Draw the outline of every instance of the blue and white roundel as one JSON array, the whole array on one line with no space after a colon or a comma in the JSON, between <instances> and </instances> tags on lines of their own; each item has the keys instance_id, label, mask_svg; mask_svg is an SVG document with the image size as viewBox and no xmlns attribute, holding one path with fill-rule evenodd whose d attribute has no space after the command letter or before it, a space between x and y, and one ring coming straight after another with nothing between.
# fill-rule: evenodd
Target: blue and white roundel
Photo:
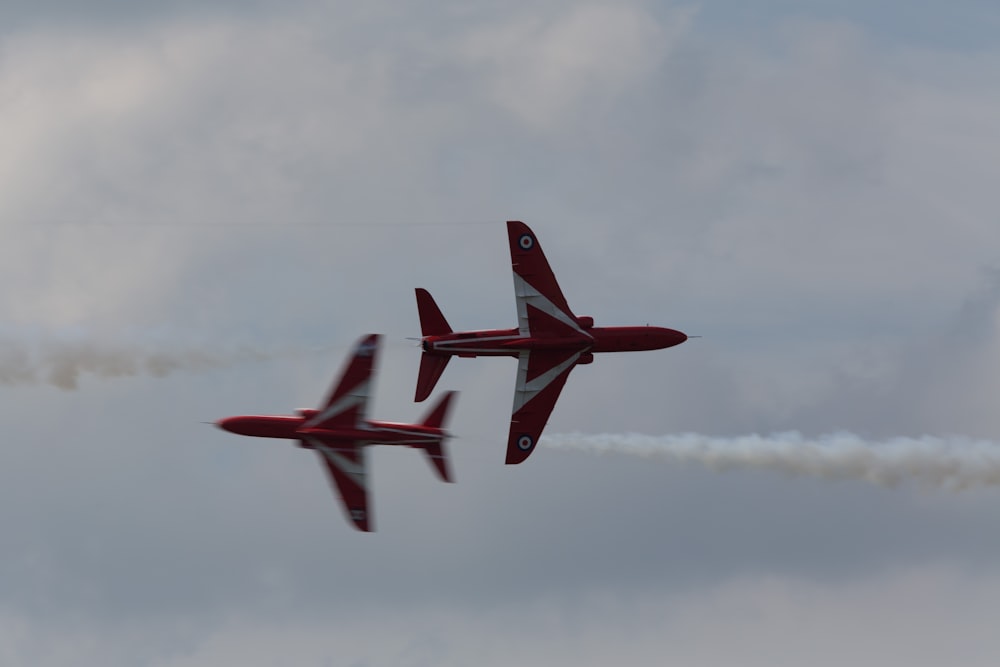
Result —
<instances>
[{"instance_id":1,"label":"blue and white roundel","mask_svg":"<svg viewBox=\"0 0 1000 667\"><path fill-rule=\"evenodd\" d=\"M534 444L533 438L530 436L525 434L520 436L517 441L517 445L519 449L523 451L527 451L531 449Z\"/></svg>"},{"instance_id":2,"label":"blue and white roundel","mask_svg":"<svg viewBox=\"0 0 1000 667\"><path fill-rule=\"evenodd\" d=\"M526 250L530 250L534 245L534 241L533 237L529 234L524 234L519 237L518 242L521 249Z\"/></svg>"}]
</instances>

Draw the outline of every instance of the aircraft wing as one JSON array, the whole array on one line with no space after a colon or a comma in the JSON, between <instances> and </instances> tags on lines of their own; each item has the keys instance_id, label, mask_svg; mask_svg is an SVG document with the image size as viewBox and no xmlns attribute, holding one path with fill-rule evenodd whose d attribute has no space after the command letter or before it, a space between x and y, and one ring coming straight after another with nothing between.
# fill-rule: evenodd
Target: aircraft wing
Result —
<instances>
[{"instance_id":1,"label":"aircraft wing","mask_svg":"<svg viewBox=\"0 0 1000 667\"><path fill-rule=\"evenodd\" d=\"M569 374L585 351L574 351L568 352L563 350L537 351L522 351L519 355L517 378L506 459L506 464L517 464L522 462L532 453L559 396Z\"/></svg>"},{"instance_id":2,"label":"aircraft wing","mask_svg":"<svg viewBox=\"0 0 1000 667\"><path fill-rule=\"evenodd\" d=\"M551 269L539 242L530 228L521 221L507 221L508 232L517 307L519 332L521 336L555 335L564 337L578 335L588 338L593 337L583 329L570 309Z\"/></svg>"},{"instance_id":3,"label":"aircraft wing","mask_svg":"<svg viewBox=\"0 0 1000 667\"><path fill-rule=\"evenodd\" d=\"M371 334L364 337L356 344L353 356L349 359L341 373L340 379L331 391L319 412L305 425L310 428L321 428L354 427L363 423L367 413L367 404L371 392L372 374L376 360L380 336L376 334Z\"/></svg>"},{"instance_id":4,"label":"aircraft wing","mask_svg":"<svg viewBox=\"0 0 1000 667\"><path fill-rule=\"evenodd\" d=\"M309 444L316 449L333 485L336 489L347 516L360 531L370 532L374 530L373 523L370 519L367 486L366 452L363 443L345 444L329 444L310 439Z\"/></svg>"}]
</instances>

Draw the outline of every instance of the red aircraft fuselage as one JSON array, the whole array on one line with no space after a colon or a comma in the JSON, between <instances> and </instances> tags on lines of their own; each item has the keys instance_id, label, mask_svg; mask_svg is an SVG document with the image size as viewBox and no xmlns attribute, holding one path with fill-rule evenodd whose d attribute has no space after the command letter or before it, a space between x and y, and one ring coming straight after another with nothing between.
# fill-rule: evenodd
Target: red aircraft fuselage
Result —
<instances>
[{"instance_id":1,"label":"red aircraft fuselage","mask_svg":"<svg viewBox=\"0 0 1000 667\"><path fill-rule=\"evenodd\" d=\"M586 329L589 336L521 336L518 329L468 331L425 337L421 345L426 353L465 357L488 356L508 356L517 357L521 351L548 350L585 351L591 353L656 350L671 347L682 343L688 338L684 333L669 328L646 326L629 326L625 327L593 327ZM588 363L584 357L579 363Z\"/></svg>"},{"instance_id":2,"label":"red aircraft fuselage","mask_svg":"<svg viewBox=\"0 0 1000 667\"><path fill-rule=\"evenodd\" d=\"M327 444L342 442L367 442L385 445L398 445L418 447L441 441L446 436L444 429L414 424L405 424L390 422L368 421L361 427L332 429L308 427L306 423L317 414L318 410L298 410L299 416L279 416L257 415L236 416L223 419L217 422L218 427L235 434L259 437L299 440L302 447L309 449L316 449L309 441L314 440Z\"/></svg>"}]
</instances>

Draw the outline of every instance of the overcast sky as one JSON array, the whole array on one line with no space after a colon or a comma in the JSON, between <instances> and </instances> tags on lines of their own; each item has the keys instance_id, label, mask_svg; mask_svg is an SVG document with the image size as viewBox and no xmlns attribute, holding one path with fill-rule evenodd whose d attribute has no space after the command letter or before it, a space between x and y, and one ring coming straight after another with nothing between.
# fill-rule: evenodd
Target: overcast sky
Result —
<instances>
[{"instance_id":1,"label":"overcast sky","mask_svg":"<svg viewBox=\"0 0 1000 667\"><path fill-rule=\"evenodd\" d=\"M1000 487L953 491L731 469L541 448L522 466L503 465L516 364L510 359L455 360L437 386L460 390L450 444L457 484L441 484L416 451L376 448L371 458L376 534L362 535L349 526L314 456L285 442L239 438L202 423L237 413L285 413L320 401L354 341L367 331L385 334L371 417L417 421L427 407L412 403L419 353L405 337L419 334L413 287L427 287L455 328L510 327L516 321L504 220L520 219L534 227L573 310L604 325L653 323L704 336L667 351L602 356L572 374L546 432L742 435L797 430L808 437L847 430L869 440L930 435L1000 439L1000 166L1000 11L993 2L766 2L477 2L192 2L52 1L0 7L0 414L7 434L0 452L0 664L9 665L519 665L996 665L1000 608Z\"/></svg>"}]
</instances>

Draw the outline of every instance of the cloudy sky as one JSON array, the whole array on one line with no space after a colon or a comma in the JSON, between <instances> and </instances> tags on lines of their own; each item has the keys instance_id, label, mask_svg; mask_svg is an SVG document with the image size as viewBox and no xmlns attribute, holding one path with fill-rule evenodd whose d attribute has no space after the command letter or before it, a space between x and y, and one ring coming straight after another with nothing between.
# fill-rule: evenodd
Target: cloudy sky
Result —
<instances>
[{"instance_id":1,"label":"cloudy sky","mask_svg":"<svg viewBox=\"0 0 1000 667\"><path fill-rule=\"evenodd\" d=\"M0 413L6 434L0 452L0 661L5 665L410 665L942 665L994 665L1000 649L1000 485L957 491L905 480L887 488L869 481L549 448L515 468L502 465L516 364L510 359L456 360L438 386L460 390L450 449L458 484L440 484L416 452L378 448L371 458L377 534L363 535L348 526L313 456L284 442L239 438L201 423L240 413L280 413L316 405L360 334L385 333L372 417L416 421L426 408L411 402L419 357L413 287L428 288L456 328L508 327L516 321L504 220L521 218L536 230L573 309L604 324L659 324L704 337L663 352L605 356L574 372L550 421L548 433L740 436L797 431L805 438L850 431L865 443L928 436L1000 439L1000 194L1000 8L984 0L949 3L784 1L610 2L293 2L48 2L0 7Z\"/></svg>"}]
</instances>

